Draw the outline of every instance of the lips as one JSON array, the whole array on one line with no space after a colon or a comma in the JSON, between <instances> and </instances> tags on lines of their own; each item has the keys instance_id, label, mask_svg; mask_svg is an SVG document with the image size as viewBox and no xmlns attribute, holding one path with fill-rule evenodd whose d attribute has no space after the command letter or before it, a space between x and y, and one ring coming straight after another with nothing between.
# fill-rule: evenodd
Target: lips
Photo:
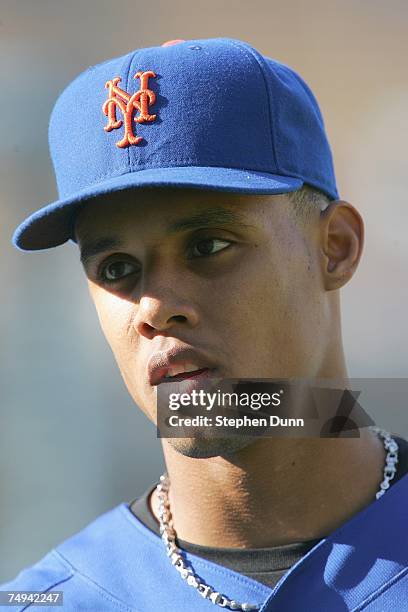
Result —
<instances>
[{"instance_id":1,"label":"lips","mask_svg":"<svg viewBox=\"0 0 408 612\"><path fill-rule=\"evenodd\" d=\"M195 349L183 347L174 347L166 351L161 351L152 355L149 360L147 366L148 377L150 385L155 386L164 383L171 382L175 382L197 377L208 376L210 372L215 370L214 364L202 352Z\"/></svg>"},{"instance_id":2,"label":"lips","mask_svg":"<svg viewBox=\"0 0 408 612\"><path fill-rule=\"evenodd\" d=\"M162 382L174 382L180 380L184 380L198 376L209 370L208 368L203 368L199 369L189 366L185 371L174 374L172 373L172 369L169 371Z\"/></svg>"}]
</instances>

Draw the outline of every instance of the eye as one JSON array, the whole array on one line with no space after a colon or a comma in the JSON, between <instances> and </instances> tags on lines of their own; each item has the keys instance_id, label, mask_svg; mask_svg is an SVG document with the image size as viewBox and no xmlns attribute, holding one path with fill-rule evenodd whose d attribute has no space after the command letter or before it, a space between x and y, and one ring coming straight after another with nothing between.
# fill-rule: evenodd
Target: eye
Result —
<instances>
[{"instance_id":1,"label":"eye","mask_svg":"<svg viewBox=\"0 0 408 612\"><path fill-rule=\"evenodd\" d=\"M210 238L201 240L194 245L192 249L192 257L199 257L208 256L216 253L229 247L232 243L231 241L223 240L221 239Z\"/></svg>"},{"instance_id":2,"label":"eye","mask_svg":"<svg viewBox=\"0 0 408 612\"><path fill-rule=\"evenodd\" d=\"M103 281L108 283L112 283L118 281L127 276L134 273L138 269L135 265L129 262L125 261L115 261L111 262L103 267L100 272L100 276Z\"/></svg>"}]
</instances>

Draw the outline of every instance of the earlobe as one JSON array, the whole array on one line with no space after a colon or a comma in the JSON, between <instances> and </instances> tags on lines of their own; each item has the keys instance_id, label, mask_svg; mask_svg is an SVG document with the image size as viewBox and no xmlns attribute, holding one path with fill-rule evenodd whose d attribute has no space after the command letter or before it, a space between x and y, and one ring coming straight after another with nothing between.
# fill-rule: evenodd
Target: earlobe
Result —
<instances>
[{"instance_id":1,"label":"earlobe","mask_svg":"<svg viewBox=\"0 0 408 612\"><path fill-rule=\"evenodd\" d=\"M351 279L358 265L362 254L364 239L364 225L362 217L352 205L344 201L334 201L320 216L320 235L322 254L322 271L324 286L327 291L339 289Z\"/></svg>"}]
</instances>

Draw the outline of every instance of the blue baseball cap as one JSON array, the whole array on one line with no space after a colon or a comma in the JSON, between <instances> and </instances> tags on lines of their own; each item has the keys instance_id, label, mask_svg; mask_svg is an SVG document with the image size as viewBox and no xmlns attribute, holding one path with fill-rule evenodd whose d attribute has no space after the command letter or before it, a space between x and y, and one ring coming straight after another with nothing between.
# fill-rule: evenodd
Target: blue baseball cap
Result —
<instances>
[{"instance_id":1,"label":"blue baseball cap","mask_svg":"<svg viewBox=\"0 0 408 612\"><path fill-rule=\"evenodd\" d=\"M13 245L22 250L38 250L58 246L71 239L75 242L74 227L76 215L87 202L116 191L148 187L196 188L248 194L282 194L295 191L308 184L322 191L331 199L338 198L331 153L321 113L313 93L297 73L285 65L262 55L248 43L228 38L175 40L154 47L138 49L127 54L90 67L77 77L60 95L51 114L49 129L49 145L56 176L59 199L34 212L19 225L13 236Z\"/></svg>"}]
</instances>

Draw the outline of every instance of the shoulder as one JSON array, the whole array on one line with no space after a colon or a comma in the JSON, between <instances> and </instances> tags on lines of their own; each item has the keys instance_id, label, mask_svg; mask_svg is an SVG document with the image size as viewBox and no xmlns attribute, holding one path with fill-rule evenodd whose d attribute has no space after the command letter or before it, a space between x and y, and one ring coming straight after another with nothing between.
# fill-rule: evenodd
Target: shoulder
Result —
<instances>
[{"instance_id":1,"label":"shoulder","mask_svg":"<svg viewBox=\"0 0 408 612\"><path fill-rule=\"evenodd\" d=\"M25 568L12 580L0 586L0 591L31 591L37 593L46 593L52 591L61 591L63 599L62 610L69 612L92 609L101 612L113 611L130 612L143 612L131 603L122 600L120 582L120 577L127 526L133 529L134 547L132 551L133 558L137 561L139 554L143 547L143 525L136 525L136 530L126 516L126 505L124 503L98 517L79 532L62 542L49 552L35 564ZM1 609L17 612L24 610L40 610L44 608L33 602L7 606Z\"/></svg>"},{"instance_id":2,"label":"shoulder","mask_svg":"<svg viewBox=\"0 0 408 612\"><path fill-rule=\"evenodd\" d=\"M0 585L0 591L34 591L42 593L52 589L58 590L58 586L65 582L69 581L74 575L73 569L61 559L54 549L33 565L25 568L12 580L6 583ZM13 610L23 610L28 604L20 606L13 606Z\"/></svg>"}]
</instances>

